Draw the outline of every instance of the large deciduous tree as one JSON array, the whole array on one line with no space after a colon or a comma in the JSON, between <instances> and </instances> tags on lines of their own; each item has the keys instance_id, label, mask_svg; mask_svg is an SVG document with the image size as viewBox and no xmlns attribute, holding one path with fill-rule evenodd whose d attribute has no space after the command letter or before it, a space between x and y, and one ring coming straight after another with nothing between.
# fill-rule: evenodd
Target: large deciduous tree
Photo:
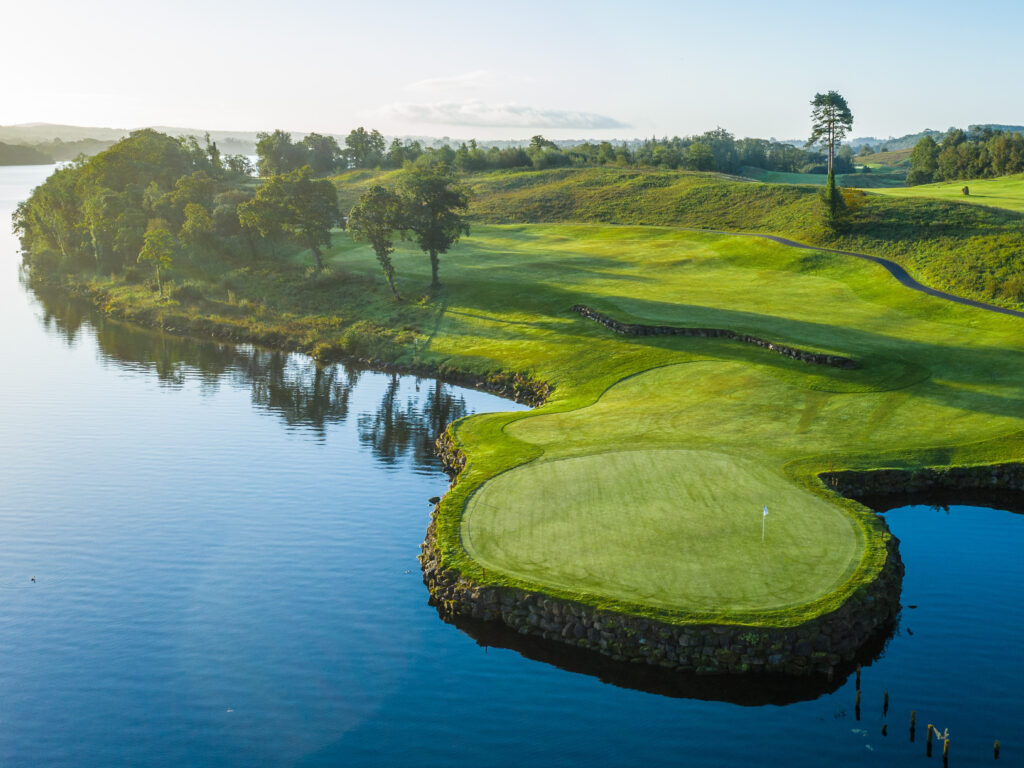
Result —
<instances>
[{"instance_id":1,"label":"large deciduous tree","mask_svg":"<svg viewBox=\"0 0 1024 768\"><path fill-rule=\"evenodd\" d=\"M354 239L368 242L372 247L383 270L389 286L396 300L400 299L394 279L394 270L390 256L393 251L393 241L394 231L402 227L402 199L398 194L379 185L374 185L362 194L348 216L347 227Z\"/></svg>"},{"instance_id":2,"label":"large deciduous tree","mask_svg":"<svg viewBox=\"0 0 1024 768\"><path fill-rule=\"evenodd\" d=\"M849 132L853 123L853 115L844 97L834 90L825 94L819 93L811 100L812 110L811 118L812 124L812 133L805 146L823 145L827 151L828 165L828 173L832 174L836 147Z\"/></svg>"},{"instance_id":3,"label":"large deciduous tree","mask_svg":"<svg viewBox=\"0 0 1024 768\"><path fill-rule=\"evenodd\" d=\"M938 170L939 146L931 135L926 135L917 142L910 156L910 169L907 175L906 183L909 185L926 184L934 181Z\"/></svg>"},{"instance_id":4,"label":"large deciduous tree","mask_svg":"<svg viewBox=\"0 0 1024 768\"><path fill-rule=\"evenodd\" d=\"M373 168L381 165L385 158L386 145L383 136L376 130L367 131L362 126L351 131L345 139L346 148L343 153L348 166L355 168Z\"/></svg>"},{"instance_id":5,"label":"large deciduous tree","mask_svg":"<svg viewBox=\"0 0 1024 768\"><path fill-rule=\"evenodd\" d=\"M307 162L307 151L305 147L292 141L291 134L279 129L271 133L257 133L256 149L258 158L257 167L261 176L269 176L286 173L298 169Z\"/></svg>"},{"instance_id":6,"label":"large deciduous tree","mask_svg":"<svg viewBox=\"0 0 1024 768\"><path fill-rule=\"evenodd\" d=\"M342 160L342 151L334 137L322 135L317 133L311 133L302 139L301 144L305 149L307 154L306 161L312 169L315 175L320 176L331 174L337 170Z\"/></svg>"},{"instance_id":7,"label":"large deciduous tree","mask_svg":"<svg viewBox=\"0 0 1024 768\"><path fill-rule=\"evenodd\" d=\"M263 237L271 240L281 232L294 242L310 250L317 270L323 268L321 247L331 245L331 230L338 222L337 190L330 181L313 179L312 169L307 165L297 170L269 177L262 183L253 199L238 206L239 220L243 227L254 229Z\"/></svg>"},{"instance_id":8,"label":"large deciduous tree","mask_svg":"<svg viewBox=\"0 0 1024 768\"><path fill-rule=\"evenodd\" d=\"M468 197L466 191L458 185L451 167L444 163L433 166L413 166L403 174L398 184L403 198L404 218L404 229L411 233L420 248L429 255L432 275L431 289L439 289L439 255L445 253L460 239L461 235L469 233L469 226L462 215L468 209Z\"/></svg>"}]
</instances>

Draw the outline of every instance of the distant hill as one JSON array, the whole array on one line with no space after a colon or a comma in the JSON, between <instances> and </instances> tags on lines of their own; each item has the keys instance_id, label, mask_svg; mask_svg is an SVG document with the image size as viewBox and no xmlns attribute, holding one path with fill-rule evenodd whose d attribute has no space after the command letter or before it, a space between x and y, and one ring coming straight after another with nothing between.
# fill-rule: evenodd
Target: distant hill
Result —
<instances>
[{"instance_id":1,"label":"distant hill","mask_svg":"<svg viewBox=\"0 0 1024 768\"><path fill-rule=\"evenodd\" d=\"M886 139L875 137L857 137L844 142L857 149L866 144L876 152L885 147L890 151L913 148L922 137L929 135L937 141L941 141L948 131L939 131L931 129L925 129L924 131L899 137L890 137ZM1017 133L1024 133L1024 126L1016 125L991 124L972 124L967 128L967 133L975 133L985 129Z\"/></svg>"},{"instance_id":2,"label":"distant hill","mask_svg":"<svg viewBox=\"0 0 1024 768\"><path fill-rule=\"evenodd\" d=\"M91 144L83 143L73 155L58 159L71 159L79 153L93 154L108 147L113 143L129 135L132 129L104 127L89 127L42 123L21 124L23 125L0 126L0 141L12 144L51 146L57 144L68 144L80 142L92 142ZM208 131L200 129L165 126L152 126L155 130L174 136L191 136L201 139L207 132L223 152L233 154L251 154L255 153L256 131Z\"/></svg>"},{"instance_id":3,"label":"distant hill","mask_svg":"<svg viewBox=\"0 0 1024 768\"><path fill-rule=\"evenodd\" d=\"M52 156L35 148L23 146L0 143L0 166L23 165L42 165L51 164L55 161Z\"/></svg>"}]
</instances>

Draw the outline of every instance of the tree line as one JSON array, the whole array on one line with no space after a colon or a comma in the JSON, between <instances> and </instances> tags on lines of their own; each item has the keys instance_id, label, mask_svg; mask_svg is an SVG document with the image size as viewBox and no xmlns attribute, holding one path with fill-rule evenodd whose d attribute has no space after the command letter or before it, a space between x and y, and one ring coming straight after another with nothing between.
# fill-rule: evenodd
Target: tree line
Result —
<instances>
[{"instance_id":1,"label":"tree line","mask_svg":"<svg viewBox=\"0 0 1024 768\"><path fill-rule=\"evenodd\" d=\"M584 142L566 146L536 134L525 146L482 146L475 139L453 146L424 147L419 141L394 139L388 144L380 132L359 127L345 137L343 146L333 137L313 133L296 142L286 131L257 134L258 171L264 176L294 170L308 164L315 175L323 176L352 169L399 169L409 163L423 162L448 165L460 173L508 169L537 169L590 166L642 167L729 173L738 173L743 165L772 171L814 173L826 173L828 155L813 148L800 148L788 143L756 138L737 139L727 130L719 128L698 135L625 142ZM854 172L853 150L845 146L836 151L834 163L836 173Z\"/></svg>"},{"instance_id":2,"label":"tree line","mask_svg":"<svg viewBox=\"0 0 1024 768\"><path fill-rule=\"evenodd\" d=\"M1024 172L1024 134L985 126L966 131L956 128L950 129L938 143L928 134L918 141L911 153L907 184L914 185L950 180L992 177Z\"/></svg>"},{"instance_id":3,"label":"tree line","mask_svg":"<svg viewBox=\"0 0 1024 768\"><path fill-rule=\"evenodd\" d=\"M199 263L206 259L286 257L303 248L311 252L316 270L323 268L323 249L331 245L332 229L345 226L333 181L319 177L308 155L298 168L268 162L290 146L313 155L324 147L315 136L294 145L283 131L268 135L278 154L267 151L260 155L261 178L255 180L247 157L222 154L208 136L204 145L193 138L174 138L147 128L136 132L93 158L83 158L54 172L15 211L13 224L29 263L45 272L95 271L137 277L137 264L151 266L158 291L163 295L163 276L179 258ZM397 191L365 195L350 215L354 236L369 240L384 267L389 286L398 297L390 255L395 234L415 241L430 258L433 288L439 286L439 259L468 229L461 216L469 204L465 191L456 183L453 168L440 162L407 163L400 175Z\"/></svg>"}]
</instances>

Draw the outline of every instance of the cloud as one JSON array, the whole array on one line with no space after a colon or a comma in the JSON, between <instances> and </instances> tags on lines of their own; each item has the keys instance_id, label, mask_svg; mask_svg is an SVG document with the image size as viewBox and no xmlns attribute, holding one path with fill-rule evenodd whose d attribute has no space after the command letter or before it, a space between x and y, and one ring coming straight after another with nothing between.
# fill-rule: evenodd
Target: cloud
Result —
<instances>
[{"instance_id":1,"label":"cloud","mask_svg":"<svg viewBox=\"0 0 1024 768\"><path fill-rule=\"evenodd\" d=\"M395 103L380 109L381 116L389 119L410 123L502 128L562 128L594 130L624 128L629 126L611 117L594 113L544 109L514 104L489 104L479 101L429 104Z\"/></svg>"},{"instance_id":2,"label":"cloud","mask_svg":"<svg viewBox=\"0 0 1024 768\"><path fill-rule=\"evenodd\" d=\"M446 92L472 90L495 86L499 78L492 72L488 70L478 70L454 76L425 79L412 83L407 87L411 90L425 92Z\"/></svg>"}]
</instances>

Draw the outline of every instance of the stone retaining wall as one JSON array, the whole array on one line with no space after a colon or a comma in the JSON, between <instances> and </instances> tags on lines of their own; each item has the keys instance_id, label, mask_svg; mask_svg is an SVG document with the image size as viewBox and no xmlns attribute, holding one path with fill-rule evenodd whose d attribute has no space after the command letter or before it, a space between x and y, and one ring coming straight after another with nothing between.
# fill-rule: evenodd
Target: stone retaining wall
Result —
<instances>
[{"instance_id":1,"label":"stone retaining wall","mask_svg":"<svg viewBox=\"0 0 1024 768\"><path fill-rule=\"evenodd\" d=\"M754 345L803 362L847 369L857 368L855 360L839 356L815 353L771 342L754 336L742 334L726 329L677 327L673 326L652 326L622 323L598 312L584 305L575 305L572 309L581 315L598 323L620 334L636 336L646 336L669 335L695 337L724 338Z\"/></svg>"},{"instance_id":2,"label":"stone retaining wall","mask_svg":"<svg viewBox=\"0 0 1024 768\"><path fill-rule=\"evenodd\" d=\"M1024 463L1004 463L991 465L937 468L922 468L910 470L897 469L827 472L819 475L825 484L847 497L855 498L924 492L938 490L985 490L1024 491Z\"/></svg>"}]
</instances>

